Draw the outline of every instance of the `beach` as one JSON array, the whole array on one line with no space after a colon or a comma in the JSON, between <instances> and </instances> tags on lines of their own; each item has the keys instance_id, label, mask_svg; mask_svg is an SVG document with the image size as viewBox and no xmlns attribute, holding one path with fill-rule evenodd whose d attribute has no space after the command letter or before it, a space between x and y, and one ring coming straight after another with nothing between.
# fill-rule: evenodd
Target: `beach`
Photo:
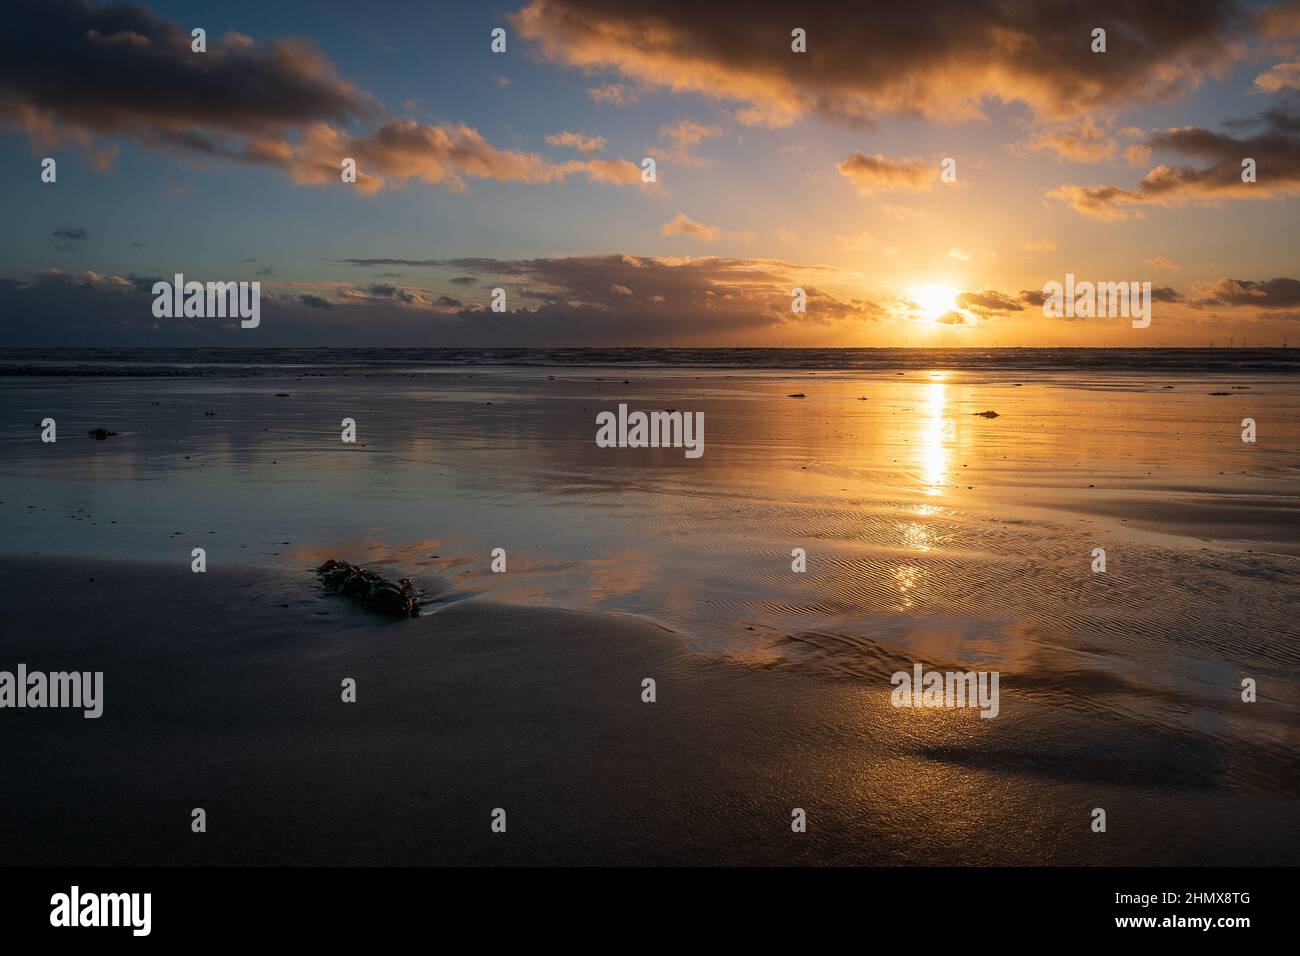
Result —
<instances>
[{"instance_id":1,"label":"beach","mask_svg":"<svg viewBox=\"0 0 1300 956\"><path fill-rule=\"evenodd\" d=\"M15 862L65 864L632 864L1163 865L1295 864L1300 690L1295 612L1300 590L1300 380L1293 374L1222 369L1153 370L918 368L867 370L571 366L275 367L195 373L168 362L165 375L0 374L1 667L104 672L103 716L37 710L0 712L0 844ZM1000 712L892 707L890 675L915 665L1001 673ZM596 415L619 406L703 412L706 451L596 447ZM333 556L414 580L424 593L420 618L389 621L322 587L312 569ZM58 442L40 442L43 418L58 421ZM207 833L190 832L193 808L206 809ZM344 418L356 421L356 444L339 440ZM1244 417L1257 421L1258 441L1242 442ZM1242 701L1242 678L1257 682L1258 701ZM1107 832L1090 829L1094 808L1106 809ZM791 831L793 809L806 810L807 832ZM206 572L191 572L193 548L205 549ZM341 700L343 679L356 680L356 703ZM506 833L490 829L494 809L506 810Z\"/></svg>"}]
</instances>

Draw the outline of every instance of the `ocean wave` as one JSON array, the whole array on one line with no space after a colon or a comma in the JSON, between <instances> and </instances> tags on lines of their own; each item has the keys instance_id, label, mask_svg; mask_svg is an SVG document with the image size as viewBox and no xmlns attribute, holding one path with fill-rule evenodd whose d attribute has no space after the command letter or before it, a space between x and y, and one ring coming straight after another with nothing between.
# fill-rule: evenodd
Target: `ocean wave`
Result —
<instances>
[{"instance_id":1,"label":"ocean wave","mask_svg":"<svg viewBox=\"0 0 1300 956\"><path fill-rule=\"evenodd\" d=\"M449 367L488 367L766 369L822 371L1068 371L1250 373L1300 373L1300 349L1265 348L1165 349L1007 348L993 349L832 348L826 349L754 348L301 348L66 348L62 349L8 349L0 358L0 375L16 376L235 377L290 374L332 376L352 374L399 374Z\"/></svg>"}]
</instances>

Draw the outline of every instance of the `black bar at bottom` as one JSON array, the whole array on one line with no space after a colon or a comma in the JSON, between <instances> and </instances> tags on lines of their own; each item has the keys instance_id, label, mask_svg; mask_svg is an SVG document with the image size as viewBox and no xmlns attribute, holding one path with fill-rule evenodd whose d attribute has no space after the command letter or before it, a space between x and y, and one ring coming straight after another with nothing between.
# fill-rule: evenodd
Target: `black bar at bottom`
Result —
<instances>
[{"instance_id":1,"label":"black bar at bottom","mask_svg":"<svg viewBox=\"0 0 1300 956\"><path fill-rule=\"evenodd\" d=\"M576 939L602 927L623 925L627 942L683 940L679 933L711 929L770 942L773 935L842 931L855 923L865 941L893 928L917 942L991 941L986 932L1047 931L1052 939L1206 940L1223 946L1282 932L1293 917L1283 915L1294 874L1276 868L1058 869L995 868L797 869L596 869L108 868L12 868L4 871L0 915L7 940L35 937L97 945L111 940L213 943L285 939L296 943L369 941L411 934L434 943L430 931L482 932L484 942L517 933L537 943L557 932Z\"/></svg>"}]
</instances>

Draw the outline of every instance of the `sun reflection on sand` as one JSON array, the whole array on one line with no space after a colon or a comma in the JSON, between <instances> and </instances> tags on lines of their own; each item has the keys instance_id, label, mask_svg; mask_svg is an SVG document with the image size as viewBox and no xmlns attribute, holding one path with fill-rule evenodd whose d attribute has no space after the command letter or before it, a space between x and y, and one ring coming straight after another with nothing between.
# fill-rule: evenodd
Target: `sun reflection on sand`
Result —
<instances>
[{"instance_id":1,"label":"sun reflection on sand","mask_svg":"<svg viewBox=\"0 0 1300 956\"><path fill-rule=\"evenodd\" d=\"M931 550L931 544L929 532L924 525L917 523L909 523L900 526L901 537L903 545L913 551L927 552Z\"/></svg>"},{"instance_id":2,"label":"sun reflection on sand","mask_svg":"<svg viewBox=\"0 0 1300 956\"><path fill-rule=\"evenodd\" d=\"M953 424L945 417L946 403L946 383L940 380L928 384L927 405L928 417L921 430L920 465L925 494L934 496L940 494L947 475L948 455L946 444L953 439Z\"/></svg>"},{"instance_id":3,"label":"sun reflection on sand","mask_svg":"<svg viewBox=\"0 0 1300 956\"><path fill-rule=\"evenodd\" d=\"M912 565L903 565L894 569L893 574L899 593L901 609L907 609L913 606L913 601L909 593L916 588L922 569Z\"/></svg>"}]
</instances>

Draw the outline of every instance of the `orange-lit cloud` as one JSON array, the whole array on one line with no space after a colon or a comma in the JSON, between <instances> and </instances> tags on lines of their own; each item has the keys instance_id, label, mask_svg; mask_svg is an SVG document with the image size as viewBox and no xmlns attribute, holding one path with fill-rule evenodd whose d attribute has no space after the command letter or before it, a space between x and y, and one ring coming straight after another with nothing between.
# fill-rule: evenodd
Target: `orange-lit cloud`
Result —
<instances>
[{"instance_id":1,"label":"orange-lit cloud","mask_svg":"<svg viewBox=\"0 0 1300 956\"><path fill-rule=\"evenodd\" d=\"M1278 64L1257 76L1254 82L1259 89L1269 92L1278 92L1290 89L1300 89L1300 61Z\"/></svg>"},{"instance_id":2,"label":"orange-lit cloud","mask_svg":"<svg viewBox=\"0 0 1300 956\"><path fill-rule=\"evenodd\" d=\"M586 89L588 96L594 101L600 103L607 103L619 107L624 107L634 104L639 100L635 92L626 88L624 84L604 83L599 86Z\"/></svg>"},{"instance_id":3,"label":"orange-lit cloud","mask_svg":"<svg viewBox=\"0 0 1300 956\"><path fill-rule=\"evenodd\" d=\"M661 227L661 236L686 236L698 239L705 242L712 242L720 238L749 240L754 238L754 234L748 231L740 232L724 230L718 227L706 225L690 218L680 211L674 218Z\"/></svg>"},{"instance_id":4,"label":"orange-lit cloud","mask_svg":"<svg viewBox=\"0 0 1300 956\"><path fill-rule=\"evenodd\" d=\"M900 190L921 191L930 189L937 180L937 170L931 167L918 157L910 157L897 162L888 160L882 155L868 156L855 151L845 160L837 164L836 168L842 176L848 178L861 195Z\"/></svg>"},{"instance_id":5,"label":"orange-lit cloud","mask_svg":"<svg viewBox=\"0 0 1300 956\"><path fill-rule=\"evenodd\" d=\"M706 165L709 161L694 154L694 150L703 140L721 136L723 131L719 127L702 124L690 119L681 119L660 127L659 135L661 140L666 140L671 144L671 148L666 150L652 148L648 153L656 159L680 165L699 166Z\"/></svg>"},{"instance_id":6,"label":"orange-lit cloud","mask_svg":"<svg viewBox=\"0 0 1300 956\"><path fill-rule=\"evenodd\" d=\"M340 156L357 159L357 186L366 192L415 180L461 192L469 178L525 183L550 183L578 174L595 183L641 184L640 168L624 160L575 160L555 163L537 154L500 149L489 144L476 129L465 125L425 125L412 120L392 120L367 135L355 138L326 124L316 124L305 131L300 142L287 156L276 158L299 183L320 185L339 181Z\"/></svg>"},{"instance_id":7,"label":"orange-lit cloud","mask_svg":"<svg viewBox=\"0 0 1300 956\"><path fill-rule=\"evenodd\" d=\"M570 148L582 153L597 152L605 148L607 142L604 138L597 136L592 136L565 131L560 133L546 136L546 142L551 145Z\"/></svg>"},{"instance_id":8,"label":"orange-lit cloud","mask_svg":"<svg viewBox=\"0 0 1300 956\"><path fill-rule=\"evenodd\" d=\"M1114 135L1091 117L1086 116L1076 120L1041 130L1032 135L1023 148L1034 151L1047 151L1055 154L1059 159L1085 163L1099 162L1114 157L1119 146Z\"/></svg>"},{"instance_id":9,"label":"orange-lit cloud","mask_svg":"<svg viewBox=\"0 0 1300 956\"><path fill-rule=\"evenodd\" d=\"M679 212L672 220L662 226L661 234L665 236L681 235L688 236L707 242L711 242L717 239L722 230L714 226L709 226L691 219L685 213Z\"/></svg>"},{"instance_id":10,"label":"orange-lit cloud","mask_svg":"<svg viewBox=\"0 0 1300 956\"><path fill-rule=\"evenodd\" d=\"M880 241L868 232L864 231L854 235L839 235L835 237L842 250L855 252L869 252L876 251L880 246Z\"/></svg>"}]
</instances>

